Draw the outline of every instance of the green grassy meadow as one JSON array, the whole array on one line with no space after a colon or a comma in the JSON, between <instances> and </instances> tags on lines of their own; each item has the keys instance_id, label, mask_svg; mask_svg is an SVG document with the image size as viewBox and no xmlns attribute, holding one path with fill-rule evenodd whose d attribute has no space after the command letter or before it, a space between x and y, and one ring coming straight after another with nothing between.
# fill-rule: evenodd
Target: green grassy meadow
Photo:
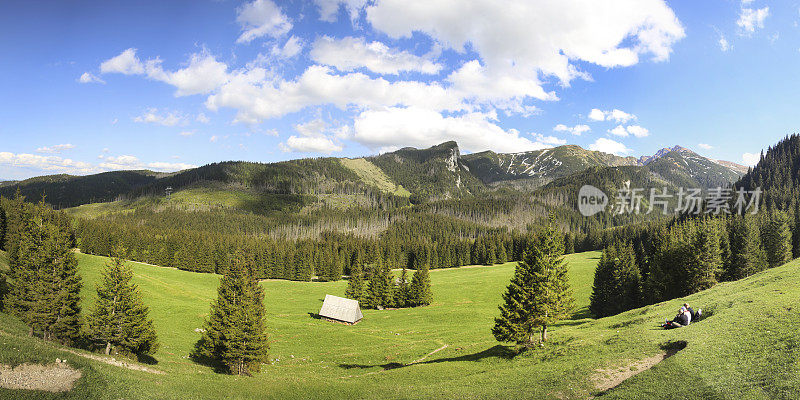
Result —
<instances>
[{"instance_id":1,"label":"green grassy meadow","mask_svg":"<svg viewBox=\"0 0 800 400\"><path fill-rule=\"evenodd\" d=\"M166 373L159 375L125 369L65 353L52 344L25 337L27 330L18 320L0 312L0 363L13 364L25 362L51 362L60 356L85 374L71 392L58 394L0 389L0 398L127 398L131 399L248 398L585 398L598 394L592 379L597 369L626 368L631 362L661 353L668 342L685 341L687 348L604 394L607 398L634 399L668 398L771 399L793 399L800 393L800 318L797 301L800 296L800 260L733 283L724 283L698 294L596 320L588 318L587 308L598 251L567 256L577 308L574 318L551 328L548 345L514 356L513 347L496 342L490 332L504 290L513 272L514 264L431 271L434 304L426 307L396 310L365 310L362 322L351 327L312 318L310 314L318 311L325 294L343 295L346 283L296 282L273 280L263 282L273 362L252 378L222 375L187 359L217 287L218 276L131 263L146 302L150 305L161 344L154 367ZM683 300L714 314L686 328L666 331L656 327L666 317L671 317ZM105 258L80 254L79 259L84 282L84 311L90 307Z\"/></svg>"}]
</instances>

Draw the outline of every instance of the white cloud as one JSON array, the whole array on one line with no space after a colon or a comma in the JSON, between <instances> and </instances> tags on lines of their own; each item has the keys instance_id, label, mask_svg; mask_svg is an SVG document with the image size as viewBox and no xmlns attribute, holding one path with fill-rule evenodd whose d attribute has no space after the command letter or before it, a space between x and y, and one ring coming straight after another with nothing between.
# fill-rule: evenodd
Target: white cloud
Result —
<instances>
[{"instance_id":1,"label":"white cloud","mask_svg":"<svg viewBox=\"0 0 800 400\"><path fill-rule=\"evenodd\" d=\"M285 152L304 152L330 154L336 152L342 151L343 147L340 145L335 143L331 138L324 136L309 137L305 136L297 137L299 136L292 135L287 139L285 143L282 143L278 146Z\"/></svg>"},{"instance_id":2,"label":"white cloud","mask_svg":"<svg viewBox=\"0 0 800 400\"><path fill-rule=\"evenodd\" d=\"M639 138L646 137L649 135L649 130L638 125L631 125L626 128L628 132L629 133L635 137Z\"/></svg>"},{"instance_id":3,"label":"white cloud","mask_svg":"<svg viewBox=\"0 0 800 400\"><path fill-rule=\"evenodd\" d=\"M513 129L505 130L490 121L494 116L481 113L471 113L460 116L446 117L437 112L419 108L388 108L380 110L371 110L365 111L355 118L353 129L347 137L372 149L385 150L404 146L427 147L455 139L464 150L473 151L493 150L500 152L516 152L550 147L547 143L532 141L520 135L518 131ZM534 136L537 139L547 139Z\"/></svg>"},{"instance_id":4,"label":"white cloud","mask_svg":"<svg viewBox=\"0 0 800 400\"><path fill-rule=\"evenodd\" d=\"M158 58L150 59L143 63L136 55L136 49L131 48L124 51L119 55L103 62L100 67L102 73L122 73L128 75L145 75L150 79L167 83L177 88L175 95L180 96L209 93L227 81L228 76L226 64L218 61L204 50L203 52L192 54L187 67L173 71L167 71L162 68L162 60Z\"/></svg>"},{"instance_id":5,"label":"white cloud","mask_svg":"<svg viewBox=\"0 0 800 400\"><path fill-rule=\"evenodd\" d=\"M193 131L181 131L179 134L182 136L186 137L191 136L195 134L195 131L191 130Z\"/></svg>"},{"instance_id":6,"label":"white cloud","mask_svg":"<svg viewBox=\"0 0 800 400\"><path fill-rule=\"evenodd\" d=\"M595 142L589 145L589 149L595 151L599 151L616 155L623 156L631 152L632 150L627 148L624 144L615 141L610 139L604 138L598 138Z\"/></svg>"},{"instance_id":7,"label":"white cloud","mask_svg":"<svg viewBox=\"0 0 800 400\"><path fill-rule=\"evenodd\" d=\"M240 25L242 29L242 33L237 40L237 43L248 43L257 38L264 36L279 37L287 33L292 28L292 24L289 19L280 9L277 5L270 0L256 0L240 7L237 11L237 21Z\"/></svg>"},{"instance_id":8,"label":"white cloud","mask_svg":"<svg viewBox=\"0 0 800 400\"><path fill-rule=\"evenodd\" d=\"M744 165L751 166L755 166L760 160L760 154L758 153L743 153L742 156L742 160L744 164Z\"/></svg>"},{"instance_id":9,"label":"white cloud","mask_svg":"<svg viewBox=\"0 0 800 400\"><path fill-rule=\"evenodd\" d=\"M631 120L637 119L636 115L626 113L618 109L615 109L608 113L605 119L609 120L613 120L618 123L625 123Z\"/></svg>"},{"instance_id":10,"label":"white cloud","mask_svg":"<svg viewBox=\"0 0 800 400\"><path fill-rule=\"evenodd\" d=\"M356 20L358 17L360 12L366 4L368 0L314 0L314 2L318 7L320 15L320 20L331 22L335 22L337 13L341 4L344 5L345 10L349 13L351 20Z\"/></svg>"},{"instance_id":11,"label":"white cloud","mask_svg":"<svg viewBox=\"0 0 800 400\"><path fill-rule=\"evenodd\" d=\"M103 170L130 170L145 169L162 172L169 172L193 168L197 167L191 164L181 163L155 162L142 162L137 157L130 155L122 155L120 156L109 156L104 158L104 162L100 163L98 167Z\"/></svg>"},{"instance_id":12,"label":"white cloud","mask_svg":"<svg viewBox=\"0 0 800 400\"><path fill-rule=\"evenodd\" d=\"M294 129L299 133L304 136L309 137L313 137L322 136L326 128L326 123L321 119L317 119L304 123L294 125Z\"/></svg>"},{"instance_id":13,"label":"white cloud","mask_svg":"<svg viewBox=\"0 0 800 400\"><path fill-rule=\"evenodd\" d=\"M545 144L550 145L562 145L566 144L566 140L562 139L552 136L545 136L541 134L535 133L530 134L534 137L536 142Z\"/></svg>"},{"instance_id":14,"label":"white cloud","mask_svg":"<svg viewBox=\"0 0 800 400\"><path fill-rule=\"evenodd\" d=\"M337 39L326 36L321 36L313 43L310 55L311 59L318 63L333 66L338 70L348 72L362 67L379 74L398 74L404 71L411 71L429 74L436 74L442 69L442 65L407 52L391 48L380 42L375 41L368 43L362 38L348 37Z\"/></svg>"},{"instance_id":15,"label":"white cloud","mask_svg":"<svg viewBox=\"0 0 800 400\"><path fill-rule=\"evenodd\" d=\"M283 143L279 143L279 147L285 152L304 152L330 154L336 152L342 151L343 146L326 134L328 126L323 120L318 118L307 122L294 125L294 129L302 136L292 135Z\"/></svg>"},{"instance_id":16,"label":"white cloud","mask_svg":"<svg viewBox=\"0 0 800 400\"><path fill-rule=\"evenodd\" d=\"M274 80L267 79L267 71L261 68L238 72L214 94L208 97L205 105L212 110L227 107L237 109L236 122L256 123L266 119L279 117L312 106L331 104L343 109L351 105L361 108L387 107L399 105L420 107L432 110L460 111L466 108L462 101L449 90L436 83L429 84L415 81L404 81L390 82L382 78L373 78L361 73L337 75L328 67L315 65L310 67L294 81Z\"/></svg>"},{"instance_id":17,"label":"white cloud","mask_svg":"<svg viewBox=\"0 0 800 400\"><path fill-rule=\"evenodd\" d=\"M153 162L147 163L139 161L136 157L127 155L116 157L98 156L104 161L97 165L89 163L56 156L47 156L28 154L16 154L8 152L0 152L0 165L31 169L35 171L53 172L83 175L112 170L137 169L148 169L156 171L167 172L197 167L191 164L175 163Z\"/></svg>"},{"instance_id":18,"label":"white cloud","mask_svg":"<svg viewBox=\"0 0 800 400\"><path fill-rule=\"evenodd\" d=\"M629 135L628 131L621 125L619 125L614 128L607 131L615 136L626 137Z\"/></svg>"},{"instance_id":19,"label":"white cloud","mask_svg":"<svg viewBox=\"0 0 800 400\"><path fill-rule=\"evenodd\" d=\"M219 138L218 137L217 135L212 135L209 139L209 141L213 143L217 142Z\"/></svg>"},{"instance_id":20,"label":"white cloud","mask_svg":"<svg viewBox=\"0 0 800 400\"><path fill-rule=\"evenodd\" d=\"M0 165L5 165L15 167L29 168L44 171L77 174L86 174L96 172L95 167L88 163L60 157L56 156L45 156L21 153L22 154L16 154L8 152L0 152Z\"/></svg>"},{"instance_id":21,"label":"white cloud","mask_svg":"<svg viewBox=\"0 0 800 400\"><path fill-rule=\"evenodd\" d=\"M591 110L588 116L589 119L593 121L604 121L605 119L605 112L596 108Z\"/></svg>"},{"instance_id":22,"label":"white cloud","mask_svg":"<svg viewBox=\"0 0 800 400\"><path fill-rule=\"evenodd\" d=\"M145 123L151 123L166 126L171 126L184 125L188 122L186 117L176 112L169 111L165 111L161 114L157 108L149 108L141 115L133 118L134 122Z\"/></svg>"},{"instance_id":23,"label":"white cloud","mask_svg":"<svg viewBox=\"0 0 800 400\"><path fill-rule=\"evenodd\" d=\"M769 15L769 7L764 7L759 9L743 8L741 10L736 24L747 34L753 33L757 29L764 28L764 21Z\"/></svg>"},{"instance_id":24,"label":"white cloud","mask_svg":"<svg viewBox=\"0 0 800 400\"><path fill-rule=\"evenodd\" d=\"M273 45L271 52L272 55L281 59L289 59L294 57L298 55L302 50L305 44L303 40L296 36L292 35L289 39L287 39L283 46Z\"/></svg>"},{"instance_id":25,"label":"white cloud","mask_svg":"<svg viewBox=\"0 0 800 400\"><path fill-rule=\"evenodd\" d=\"M563 132L568 132L574 135L579 136L583 133L591 130L588 125L582 124L576 125L572 127L569 127L563 124L557 124L553 129L554 131Z\"/></svg>"},{"instance_id":26,"label":"white cloud","mask_svg":"<svg viewBox=\"0 0 800 400\"><path fill-rule=\"evenodd\" d=\"M731 47L728 41L724 35L720 33L719 41L718 41L720 48L723 52L728 52L731 48Z\"/></svg>"},{"instance_id":27,"label":"white cloud","mask_svg":"<svg viewBox=\"0 0 800 400\"><path fill-rule=\"evenodd\" d=\"M53 154L62 152L62 151L74 149L76 146L72 144L58 144L58 145L42 147L37 148L36 151L39 153L46 153Z\"/></svg>"},{"instance_id":28,"label":"white cloud","mask_svg":"<svg viewBox=\"0 0 800 400\"><path fill-rule=\"evenodd\" d=\"M519 68L512 68L502 73L495 71L489 70L476 60L465 63L445 79L452 84L452 89L458 97L479 104L488 104L501 109L522 114L530 114L534 108L524 106L524 100L528 97L543 100L555 101L559 99L553 91L546 92L537 79Z\"/></svg>"},{"instance_id":29,"label":"white cloud","mask_svg":"<svg viewBox=\"0 0 800 400\"><path fill-rule=\"evenodd\" d=\"M698 146L699 147L702 149L706 150L710 150L714 147L708 144L703 143L699 143Z\"/></svg>"},{"instance_id":30,"label":"white cloud","mask_svg":"<svg viewBox=\"0 0 800 400\"><path fill-rule=\"evenodd\" d=\"M125 50L120 54L112 58L101 63L100 68L101 73L119 73L127 75L138 74L144 74L144 66L136 56L136 48L130 48Z\"/></svg>"},{"instance_id":31,"label":"white cloud","mask_svg":"<svg viewBox=\"0 0 800 400\"><path fill-rule=\"evenodd\" d=\"M590 112L587 119L594 121L612 121L623 124L629 121L638 119L635 115L627 113L623 111L618 109L614 109L610 111L604 111L599 109L594 108Z\"/></svg>"},{"instance_id":32,"label":"white cloud","mask_svg":"<svg viewBox=\"0 0 800 400\"><path fill-rule=\"evenodd\" d=\"M505 2L501 8L494 0L432 2L424 0L382 0L366 8L367 19L373 27L395 38L410 37L417 31L426 34L442 45L462 52L467 46L477 52L493 75L500 75L503 71L513 67L528 71L530 76L535 77L537 73L558 78L565 84L574 78L584 76L572 62L583 61L606 67L629 66L637 63L641 55L650 55L655 62L668 59L674 43L684 37L684 30L674 13L663 0L619 0L612 4L597 1L565 0L554 2L546 0L513 0Z\"/></svg>"},{"instance_id":33,"label":"white cloud","mask_svg":"<svg viewBox=\"0 0 800 400\"><path fill-rule=\"evenodd\" d=\"M206 124L210 122L210 119L203 113L199 113L196 118L196 121L201 123Z\"/></svg>"},{"instance_id":34,"label":"white cloud","mask_svg":"<svg viewBox=\"0 0 800 400\"><path fill-rule=\"evenodd\" d=\"M631 125L626 127L619 125L614 128L607 131L615 136L624 137L631 135L635 137L640 138L645 137L649 135L649 131L645 128L638 125Z\"/></svg>"},{"instance_id":35,"label":"white cloud","mask_svg":"<svg viewBox=\"0 0 800 400\"><path fill-rule=\"evenodd\" d=\"M184 96L198 94L206 94L211 92L226 82L228 77L226 64L218 61L212 56L204 52L193 54L190 58L189 65L185 68L179 69L175 71L166 71L161 68L161 59L155 59L149 60L146 64L146 70L148 78L169 84L177 88L175 96Z\"/></svg>"},{"instance_id":36,"label":"white cloud","mask_svg":"<svg viewBox=\"0 0 800 400\"><path fill-rule=\"evenodd\" d=\"M96 83L105 84L106 82L100 78L89 72L85 72L78 78L78 82L83 83Z\"/></svg>"}]
</instances>

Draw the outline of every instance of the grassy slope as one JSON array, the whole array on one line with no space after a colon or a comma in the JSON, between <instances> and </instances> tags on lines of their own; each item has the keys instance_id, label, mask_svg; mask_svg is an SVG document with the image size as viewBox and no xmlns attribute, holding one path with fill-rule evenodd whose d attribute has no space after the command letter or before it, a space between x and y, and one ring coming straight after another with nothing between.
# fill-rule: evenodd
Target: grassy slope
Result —
<instances>
[{"instance_id":1,"label":"grassy slope","mask_svg":"<svg viewBox=\"0 0 800 400\"><path fill-rule=\"evenodd\" d=\"M361 158L351 159L347 158L343 158L339 160L343 166L355 172L364 183L375 186L384 191L400 196L408 197L412 194L402 186L393 182L383 171L368 160Z\"/></svg>"},{"instance_id":2,"label":"grassy slope","mask_svg":"<svg viewBox=\"0 0 800 400\"><path fill-rule=\"evenodd\" d=\"M436 303L424 308L383 311L364 310L365 320L354 326L344 326L310 318L308 314L317 311L325 294L343 294L345 283L264 282L274 363L254 378L239 378L217 374L184 358L190 351L217 284L218 277L133 263L137 280L151 309L163 345L156 356L166 375L154 375L120 369L59 352L50 345L22 337L0 336L0 361L15 363L27 360L42 361L63 357L84 371L85 377L74 391L63 397L134 398L310 398L428 398L436 396L468 398L509 397L542 398L583 398L593 392L590 378L596 369L618 366L661 352L660 345L673 340L686 340L689 347L652 369L634 377L608 393L609 398L794 398L800 391L800 339L796 327L800 319L795 308L800 289L800 260L739 282L723 284L688 298L693 304L715 312L710 318L686 328L664 332L655 325L683 302L683 298L598 320L578 319L564 322L553 328L549 345L508 360L506 347L498 345L489 332L504 288L513 272L513 263L492 267L436 270L431 273ZM571 279L579 308L587 306L596 252L571 255ZM104 258L80 255L88 307ZM26 329L12 318L0 313L1 329L22 335ZM385 367L415 361L447 343L448 347L430 356L421 364L379 372ZM0 398L30 396L30 392L0 391Z\"/></svg>"}]
</instances>

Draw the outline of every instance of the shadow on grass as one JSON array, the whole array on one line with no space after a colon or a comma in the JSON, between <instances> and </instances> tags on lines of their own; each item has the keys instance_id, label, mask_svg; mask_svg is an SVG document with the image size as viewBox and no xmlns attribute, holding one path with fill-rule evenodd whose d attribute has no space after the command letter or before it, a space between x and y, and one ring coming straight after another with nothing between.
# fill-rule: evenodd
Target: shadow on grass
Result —
<instances>
[{"instance_id":1,"label":"shadow on grass","mask_svg":"<svg viewBox=\"0 0 800 400\"><path fill-rule=\"evenodd\" d=\"M394 362L383 364L339 364L339 367L345 369L367 369L377 367L387 370L402 368L414 365L429 364L435 364L449 362L478 361L489 358L496 358L510 360L522 353L524 349L519 351L513 347L500 345L496 345L492 347L477 353L463 355L463 356L443 358L406 364Z\"/></svg>"},{"instance_id":2,"label":"shadow on grass","mask_svg":"<svg viewBox=\"0 0 800 400\"><path fill-rule=\"evenodd\" d=\"M311 318L316 319L321 319L321 316L319 314L311 312L308 312L308 314Z\"/></svg>"},{"instance_id":3,"label":"shadow on grass","mask_svg":"<svg viewBox=\"0 0 800 400\"><path fill-rule=\"evenodd\" d=\"M572 320L579 320L587 318L592 318L593 316L590 311L587 305L586 307L582 307L574 312L570 318Z\"/></svg>"},{"instance_id":4,"label":"shadow on grass","mask_svg":"<svg viewBox=\"0 0 800 400\"><path fill-rule=\"evenodd\" d=\"M138 354L137 356L136 354L136 358L139 363L141 363L149 365L156 365L158 364L158 360L153 357L149 355L142 354Z\"/></svg>"}]
</instances>

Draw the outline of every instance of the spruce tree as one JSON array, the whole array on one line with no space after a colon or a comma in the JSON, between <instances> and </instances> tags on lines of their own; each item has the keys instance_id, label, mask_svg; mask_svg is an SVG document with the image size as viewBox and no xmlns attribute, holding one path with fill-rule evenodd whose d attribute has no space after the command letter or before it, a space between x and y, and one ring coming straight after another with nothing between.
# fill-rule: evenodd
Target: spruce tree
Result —
<instances>
[{"instance_id":1,"label":"spruce tree","mask_svg":"<svg viewBox=\"0 0 800 400\"><path fill-rule=\"evenodd\" d=\"M429 269L427 265L420 265L413 275L408 291L408 299L407 303L411 306L422 306L431 304L433 297L431 290L431 285L429 273Z\"/></svg>"},{"instance_id":2,"label":"spruce tree","mask_svg":"<svg viewBox=\"0 0 800 400\"><path fill-rule=\"evenodd\" d=\"M97 300L91 313L87 318L88 330L91 338L105 346L105 354L110 354L113 348L116 353L142 355L153 355L158 347L157 336L152 320L148 318L149 310L142 300L138 287L132 282L133 271L120 257L122 253L122 249L117 249L114 255L106 265L102 273L102 285L96 287Z\"/></svg>"},{"instance_id":3,"label":"spruce tree","mask_svg":"<svg viewBox=\"0 0 800 400\"><path fill-rule=\"evenodd\" d=\"M737 280L751 275L764 270L768 266L766 258L766 254L762 246L757 225L753 216L734 216L731 223L730 242L732 252L729 270L725 272L725 277L729 280Z\"/></svg>"},{"instance_id":4,"label":"spruce tree","mask_svg":"<svg viewBox=\"0 0 800 400\"><path fill-rule=\"evenodd\" d=\"M394 295L394 306L398 308L403 308L409 306L410 296L410 289L407 274L407 268L404 266L402 269Z\"/></svg>"},{"instance_id":5,"label":"spruce tree","mask_svg":"<svg viewBox=\"0 0 800 400\"><path fill-rule=\"evenodd\" d=\"M57 341L66 344L73 343L79 339L82 323L80 302L81 278L78 272L78 262L71 250L71 241L70 234L52 220L52 211L46 210L44 204L36 206L40 213L35 220L34 225L39 225L40 235L40 244L36 256L38 268L35 274L34 298L30 311L33 317L29 324L35 331L40 331L45 339ZM39 221L38 217L49 212L49 214Z\"/></svg>"},{"instance_id":6,"label":"spruce tree","mask_svg":"<svg viewBox=\"0 0 800 400\"><path fill-rule=\"evenodd\" d=\"M495 319L495 325L492 331L497 340L503 342L514 342L528 346L532 345L537 330L541 328L541 340L546 342L548 326L568 316L573 307L574 303L567 276L568 267L563 258L563 239L549 226L538 234L525 252L523 259L517 266L513 277L503 297L504 303L500 306L501 316Z\"/></svg>"},{"instance_id":7,"label":"spruce tree","mask_svg":"<svg viewBox=\"0 0 800 400\"><path fill-rule=\"evenodd\" d=\"M592 294L591 293L589 310L595 317L601 317L615 314L611 310L611 305L613 294L615 288L614 275L613 275L616 264L616 247L612 245L605 248L602 253L599 261L595 270Z\"/></svg>"},{"instance_id":8,"label":"spruce tree","mask_svg":"<svg viewBox=\"0 0 800 400\"><path fill-rule=\"evenodd\" d=\"M363 269L362 265L356 264L351 267L349 282L345 292L345 297L351 299L359 301L360 303L364 301L365 283Z\"/></svg>"},{"instance_id":9,"label":"spruce tree","mask_svg":"<svg viewBox=\"0 0 800 400\"><path fill-rule=\"evenodd\" d=\"M598 317L613 315L638 307L642 304L642 295L641 276L635 261L633 247L629 244L616 244L605 249L596 270L592 294L590 300L590 311Z\"/></svg>"},{"instance_id":10,"label":"spruce tree","mask_svg":"<svg viewBox=\"0 0 800 400\"><path fill-rule=\"evenodd\" d=\"M365 297L365 303L367 308L384 308L393 305L393 288L394 290L393 278L390 267L379 260L372 266L369 278L369 282Z\"/></svg>"},{"instance_id":11,"label":"spruce tree","mask_svg":"<svg viewBox=\"0 0 800 400\"><path fill-rule=\"evenodd\" d=\"M269 343L264 320L264 292L252 274L252 269L241 252L237 252L230 267L220 281L217 299L212 303L209 317L205 323L205 329L200 340L197 344L194 356L200 358L209 358L222 365L229 373L237 375L249 375L260 371L260 365L268 360Z\"/></svg>"},{"instance_id":12,"label":"spruce tree","mask_svg":"<svg viewBox=\"0 0 800 400\"><path fill-rule=\"evenodd\" d=\"M781 211L772 211L768 216L762 228L762 240L768 263L770 267L776 267L791 261L792 257L792 235L787 214Z\"/></svg>"},{"instance_id":13,"label":"spruce tree","mask_svg":"<svg viewBox=\"0 0 800 400\"><path fill-rule=\"evenodd\" d=\"M691 260L687 267L688 275L686 281L688 293L693 293L710 288L717 283L717 276L721 273L723 264L721 256L718 223L708 220L700 223L697 227Z\"/></svg>"}]
</instances>

